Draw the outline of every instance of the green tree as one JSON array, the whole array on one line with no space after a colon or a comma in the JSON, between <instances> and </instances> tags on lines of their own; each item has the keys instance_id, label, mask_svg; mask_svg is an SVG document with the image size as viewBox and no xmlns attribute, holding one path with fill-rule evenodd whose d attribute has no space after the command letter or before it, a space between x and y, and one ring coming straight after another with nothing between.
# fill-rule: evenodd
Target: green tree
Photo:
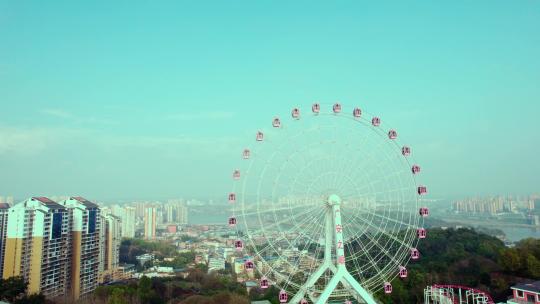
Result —
<instances>
[{"instance_id":1,"label":"green tree","mask_svg":"<svg viewBox=\"0 0 540 304\"><path fill-rule=\"evenodd\" d=\"M516 249L511 248L511 249L504 249L500 255L500 263L506 271L514 272L518 271L521 267L521 264L519 255Z\"/></svg>"},{"instance_id":2,"label":"green tree","mask_svg":"<svg viewBox=\"0 0 540 304\"><path fill-rule=\"evenodd\" d=\"M26 296L26 295L21 298L14 301L14 304L43 304L47 302L45 296L42 294L33 294Z\"/></svg>"},{"instance_id":3,"label":"green tree","mask_svg":"<svg viewBox=\"0 0 540 304\"><path fill-rule=\"evenodd\" d=\"M527 269L529 274L532 278L536 279L540 278L540 261L533 255L532 254L528 254L527 259Z\"/></svg>"},{"instance_id":4,"label":"green tree","mask_svg":"<svg viewBox=\"0 0 540 304\"><path fill-rule=\"evenodd\" d=\"M13 303L17 299L23 296L27 289L27 284L22 277L12 277L5 279L0 279L0 299L8 302Z\"/></svg>"},{"instance_id":5,"label":"green tree","mask_svg":"<svg viewBox=\"0 0 540 304\"><path fill-rule=\"evenodd\" d=\"M128 303L125 297L125 293L124 289L120 288L114 288L112 291L110 298L109 296L108 304L128 304Z\"/></svg>"}]
</instances>

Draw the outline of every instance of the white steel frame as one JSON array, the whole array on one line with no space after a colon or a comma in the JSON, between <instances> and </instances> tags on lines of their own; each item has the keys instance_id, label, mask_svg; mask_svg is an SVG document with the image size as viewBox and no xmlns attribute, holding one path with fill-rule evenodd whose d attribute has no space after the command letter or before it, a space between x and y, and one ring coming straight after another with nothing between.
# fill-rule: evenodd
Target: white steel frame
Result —
<instances>
[{"instance_id":1,"label":"white steel frame","mask_svg":"<svg viewBox=\"0 0 540 304\"><path fill-rule=\"evenodd\" d=\"M343 229L341 221L341 214L340 210L341 200L338 195L333 194L329 196L326 206L325 246L324 261L320 266L310 277L297 293L290 301L290 303L299 303L307 295L313 303L320 304L325 304L340 282L357 300L362 300L368 304L376 304L371 294L360 285L356 280L348 271L345 264L345 258L343 238ZM317 296L313 291L315 284L326 271L331 271L333 276L320 295ZM336 258L332 260L332 247L335 246Z\"/></svg>"}]
</instances>

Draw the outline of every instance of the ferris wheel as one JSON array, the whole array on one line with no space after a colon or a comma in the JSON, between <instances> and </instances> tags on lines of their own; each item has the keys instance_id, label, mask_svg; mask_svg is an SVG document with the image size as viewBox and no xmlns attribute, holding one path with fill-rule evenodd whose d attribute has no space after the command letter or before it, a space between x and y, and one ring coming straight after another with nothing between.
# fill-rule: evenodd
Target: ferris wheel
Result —
<instances>
[{"instance_id":1,"label":"ferris wheel","mask_svg":"<svg viewBox=\"0 0 540 304\"><path fill-rule=\"evenodd\" d=\"M331 104L314 104L308 109L293 108L287 115L271 117L244 147L239 148L239 164L232 172L233 190L227 195L232 211L227 223L238 233L234 245L244 256L243 274L258 279L261 289L276 286L280 291L278 296L281 303L322 304L332 300L344 303L375 303L372 293L380 289L387 293L392 291L391 280L397 277L407 278L407 262L421 258L417 247L418 240L427 237L422 221L429 213L420 196L427 194L427 188L417 182L420 176L420 166L413 161L411 148L400 143L397 131L388 127L381 117L369 115L359 108L348 109L339 103Z\"/></svg>"}]
</instances>

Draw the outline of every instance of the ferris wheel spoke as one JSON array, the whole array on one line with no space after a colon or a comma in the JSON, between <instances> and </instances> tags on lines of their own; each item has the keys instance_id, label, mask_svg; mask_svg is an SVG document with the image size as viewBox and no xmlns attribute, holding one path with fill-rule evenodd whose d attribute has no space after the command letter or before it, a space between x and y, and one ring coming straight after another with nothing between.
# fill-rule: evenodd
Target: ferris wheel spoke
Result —
<instances>
[{"instance_id":1,"label":"ferris wheel spoke","mask_svg":"<svg viewBox=\"0 0 540 304\"><path fill-rule=\"evenodd\" d=\"M309 243L306 242L297 260L296 261L295 265L292 267L294 271L291 271L288 277L285 285L287 286L290 284L290 280L292 276L293 276L298 272L299 268L300 261L302 260L302 252L304 252ZM321 226L317 229L320 231L322 231L322 226Z\"/></svg>"},{"instance_id":2,"label":"ferris wheel spoke","mask_svg":"<svg viewBox=\"0 0 540 304\"><path fill-rule=\"evenodd\" d=\"M368 239L370 239L371 243L375 244L380 250L380 252L387 256L395 265L395 266L399 266L401 264L400 262L395 260L394 256L393 256L388 252L386 248L379 243L378 238L377 240L371 237L369 233L365 234Z\"/></svg>"},{"instance_id":3,"label":"ferris wheel spoke","mask_svg":"<svg viewBox=\"0 0 540 304\"><path fill-rule=\"evenodd\" d=\"M387 216L382 215L375 212L366 211L366 213L367 213L385 220L390 221L396 223L400 225L406 226L408 228L417 228L417 226L406 223Z\"/></svg>"},{"instance_id":4,"label":"ferris wheel spoke","mask_svg":"<svg viewBox=\"0 0 540 304\"><path fill-rule=\"evenodd\" d=\"M365 221L361 218L358 219L361 221L362 221L372 228L378 231L382 234L388 237L402 245L407 247L408 249L410 246L410 244L407 244L405 243L401 240L397 238L393 235L380 228L379 226L374 225L370 222Z\"/></svg>"},{"instance_id":5,"label":"ferris wheel spoke","mask_svg":"<svg viewBox=\"0 0 540 304\"><path fill-rule=\"evenodd\" d=\"M356 158L355 161L356 162L351 165L352 168L355 168L359 169L359 165L364 163L368 164L373 161L373 159L375 155L375 153L380 153L380 149L386 141L381 140L376 144L375 148L371 149L370 153L368 154L368 158ZM363 151L364 150L368 143L367 137L366 135L366 139L363 144L363 145L359 146L359 151ZM364 164L361 169L364 170L366 166Z\"/></svg>"},{"instance_id":6,"label":"ferris wheel spoke","mask_svg":"<svg viewBox=\"0 0 540 304\"><path fill-rule=\"evenodd\" d=\"M280 208L276 208L260 209L252 212L248 212L242 213L243 218L244 217L255 216L261 214L276 212L283 211L288 211L292 208L286 207L282 207ZM298 204L300 205L294 206L293 205L292 209L303 209L307 207L313 207L313 205L302 205Z\"/></svg>"},{"instance_id":7,"label":"ferris wheel spoke","mask_svg":"<svg viewBox=\"0 0 540 304\"><path fill-rule=\"evenodd\" d=\"M273 241L278 243L283 240L284 240L288 242L288 240L286 236L284 234L280 233L278 234L279 238L278 238ZM268 245L259 250L256 251L261 252L263 252L267 250L267 249L274 248L273 242L268 242ZM296 242L300 236L299 234L293 242ZM310 218L306 218L309 220L310 220Z\"/></svg>"},{"instance_id":8,"label":"ferris wheel spoke","mask_svg":"<svg viewBox=\"0 0 540 304\"><path fill-rule=\"evenodd\" d=\"M287 260L286 259L286 263L294 270L292 271L291 271L289 276L283 276L282 279L283 279L287 282L286 285L289 285L291 275L294 275L295 273L298 269L298 265L303 255L303 253L305 249L309 244L310 243L306 242L303 249L299 251L299 256L296 264L294 264L294 265ZM298 236L295 241L292 242L295 243L299 236Z\"/></svg>"},{"instance_id":9,"label":"ferris wheel spoke","mask_svg":"<svg viewBox=\"0 0 540 304\"><path fill-rule=\"evenodd\" d=\"M253 234L258 234L262 233L266 230L271 229L284 223L287 222L291 221L291 218L286 218L279 221L274 222L263 228L255 230L252 231ZM315 208L317 207L312 207L297 214L297 217L300 217L310 213L317 209Z\"/></svg>"},{"instance_id":10,"label":"ferris wheel spoke","mask_svg":"<svg viewBox=\"0 0 540 304\"><path fill-rule=\"evenodd\" d=\"M356 168L356 164L358 163L359 158L355 158L352 164L348 162L344 162L340 172L346 172L349 171L345 169L350 168ZM346 147L348 148L347 151L351 151L353 156L355 153L357 149L352 148L356 145L353 145L355 144L348 141ZM367 136L363 136L362 141L363 142L358 145L359 149L365 145L366 145L369 137ZM352 133L356 132L355 131L354 129L351 133ZM339 183L339 180L334 182Z\"/></svg>"},{"instance_id":11,"label":"ferris wheel spoke","mask_svg":"<svg viewBox=\"0 0 540 304\"><path fill-rule=\"evenodd\" d=\"M313 220L318 216L311 215L313 216L307 217L307 216L298 224L301 225L302 225L309 222L312 223L317 222ZM280 230L279 236L280 234L280 238L276 241L286 240L286 238L283 233L282 234ZM263 249L265 249L268 247L273 247L272 241L271 243L270 241L268 246ZM301 236L300 234L295 241ZM286 222L287 221L283 221L282 223ZM256 235L256 233L252 234L255 235ZM310 211L309 213L311 213ZM290 222L290 219L289 220Z\"/></svg>"},{"instance_id":12,"label":"ferris wheel spoke","mask_svg":"<svg viewBox=\"0 0 540 304\"><path fill-rule=\"evenodd\" d=\"M365 255L370 263L373 267L375 269L379 272L380 272L380 269L376 262L375 262L369 253L369 251L368 253L367 250ZM349 248L349 252L351 252L350 250Z\"/></svg>"},{"instance_id":13,"label":"ferris wheel spoke","mask_svg":"<svg viewBox=\"0 0 540 304\"><path fill-rule=\"evenodd\" d=\"M382 182L387 180L392 177L396 177L402 174L404 174L407 172L403 170L401 170L399 171L393 172L382 177L372 181L367 185L366 185L359 189L360 191L361 192L369 186L371 185L375 185Z\"/></svg>"},{"instance_id":14,"label":"ferris wheel spoke","mask_svg":"<svg viewBox=\"0 0 540 304\"><path fill-rule=\"evenodd\" d=\"M391 193L399 191L403 191L408 189L410 188L398 188L394 189L386 191L379 191L363 195L359 196L359 198L370 197L375 196L373 195L386 194Z\"/></svg>"}]
</instances>

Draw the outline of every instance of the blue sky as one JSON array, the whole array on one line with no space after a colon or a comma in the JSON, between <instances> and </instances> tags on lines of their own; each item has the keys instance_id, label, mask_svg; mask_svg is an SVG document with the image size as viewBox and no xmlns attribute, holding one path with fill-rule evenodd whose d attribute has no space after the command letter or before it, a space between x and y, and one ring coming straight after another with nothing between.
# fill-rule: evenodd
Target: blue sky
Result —
<instances>
[{"instance_id":1,"label":"blue sky","mask_svg":"<svg viewBox=\"0 0 540 304\"><path fill-rule=\"evenodd\" d=\"M94 1L90 3L67 1L0 1L0 195L12 194L20 198L32 195L79 194L100 200L199 196L226 192L230 185L227 181L241 142L276 114L288 113L293 106L309 107L314 100L355 104L390 121L415 149L415 157L422 165L434 197L493 194L520 194L540 192L540 59L540 1L446 1L374 2L350 1L327 2L311 1L160 1Z\"/></svg>"}]
</instances>

